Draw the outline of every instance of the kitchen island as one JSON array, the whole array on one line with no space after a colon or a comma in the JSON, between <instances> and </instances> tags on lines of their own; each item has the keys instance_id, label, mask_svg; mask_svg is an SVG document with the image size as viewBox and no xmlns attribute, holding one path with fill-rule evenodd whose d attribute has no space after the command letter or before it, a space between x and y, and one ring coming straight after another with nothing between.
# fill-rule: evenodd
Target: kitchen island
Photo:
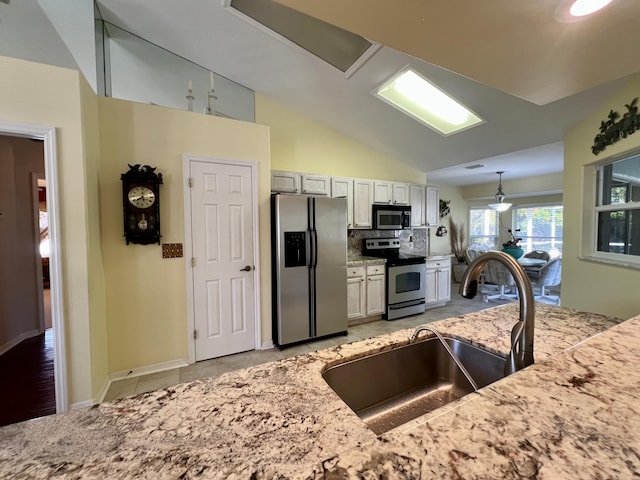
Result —
<instances>
[{"instance_id":1,"label":"kitchen island","mask_svg":"<svg viewBox=\"0 0 640 480\"><path fill-rule=\"evenodd\" d=\"M0 478L26 478L261 478L468 478L632 478L640 473L640 408L636 399L640 376L640 316L622 323L618 319L541 304L536 304L536 364L377 438L331 390L320 375L326 366L409 342L410 329L261 365L75 411L0 428ZM518 304L510 304L432 323L442 332L495 352L507 352L511 328L518 317Z\"/></svg>"}]
</instances>

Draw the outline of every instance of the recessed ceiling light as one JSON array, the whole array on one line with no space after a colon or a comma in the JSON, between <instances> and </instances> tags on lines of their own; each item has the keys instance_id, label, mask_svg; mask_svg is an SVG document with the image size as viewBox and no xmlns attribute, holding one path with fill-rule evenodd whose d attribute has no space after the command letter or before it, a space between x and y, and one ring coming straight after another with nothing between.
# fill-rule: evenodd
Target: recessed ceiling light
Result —
<instances>
[{"instance_id":1,"label":"recessed ceiling light","mask_svg":"<svg viewBox=\"0 0 640 480\"><path fill-rule=\"evenodd\" d=\"M482 119L452 97L428 81L408 66L372 92L376 96L406 114L444 135L449 135L483 123Z\"/></svg>"},{"instance_id":2,"label":"recessed ceiling light","mask_svg":"<svg viewBox=\"0 0 640 480\"><path fill-rule=\"evenodd\" d=\"M613 0L576 0L572 5L569 10L571 15L578 17L585 16L594 13L609 4Z\"/></svg>"}]
</instances>

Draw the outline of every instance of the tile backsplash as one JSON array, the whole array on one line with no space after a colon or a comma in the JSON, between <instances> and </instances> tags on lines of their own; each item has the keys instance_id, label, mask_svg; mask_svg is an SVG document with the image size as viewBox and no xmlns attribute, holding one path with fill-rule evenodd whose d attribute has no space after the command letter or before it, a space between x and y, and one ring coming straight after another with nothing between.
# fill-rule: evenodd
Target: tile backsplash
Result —
<instances>
[{"instance_id":1,"label":"tile backsplash","mask_svg":"<svg viewBox=\"0 0 640 480\"><path fill-rule=\"evenodd\" d=\"M348 230L348 256L359 256L362 252L362 244L364 238L396 237L400 239L402 251L411 252L418 254L426 255L428 248L428 238L426 229L407 229L403 230ZM413 237L413 247L410 243L410 237Z\"/></svg>"}]
</instances>

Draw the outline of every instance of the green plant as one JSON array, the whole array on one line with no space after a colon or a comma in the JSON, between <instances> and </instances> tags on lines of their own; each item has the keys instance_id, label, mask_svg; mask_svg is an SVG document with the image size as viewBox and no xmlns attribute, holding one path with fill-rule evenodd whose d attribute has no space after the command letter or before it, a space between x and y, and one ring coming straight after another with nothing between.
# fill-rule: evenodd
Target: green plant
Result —
<instances>
[{"instance_id":1,"label":"green plant","mask_svg":"<svg viewBox=\"0 0 640 480\"><path fill-rule=\"evenodd\" d=\"M451 250L458 262L465 262L466 252L465 226L463 222L457 223L451 217L449 230L450 238L449 236Z\"/></svg>"}]
</instances>

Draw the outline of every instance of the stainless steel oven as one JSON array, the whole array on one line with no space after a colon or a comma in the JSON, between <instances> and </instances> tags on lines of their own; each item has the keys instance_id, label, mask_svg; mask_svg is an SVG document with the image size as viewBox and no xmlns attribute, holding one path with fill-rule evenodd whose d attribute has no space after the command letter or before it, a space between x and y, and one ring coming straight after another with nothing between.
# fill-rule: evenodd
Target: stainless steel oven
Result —
<instances>
[{"instance_id":1,"label":"stainless steel oven","mask_svg":"<svg viewBox=\"0 0 640 480\"><path fill-rule=\"evenodd\" d=\"M425 312L425 273L426 269L425 260L418 263L397 265L393 262L387 265L386 271L387 275L387 311L386 318L390 320L410 315L421 313Z\"/></svg>"},{"instance_id":2,"label":"stainless steel oven","mask_svg":"<svg viewBox=\"0 0 640 480\"><path fill-rule=\"evenodd\" d=\"M386 258L386 313L384 318L391 320L425 312L425 288L426 260L424 256L400 253L400 240L396 238L372 238L363 240L363 254Z\"/></svg>"}]
</instances>

